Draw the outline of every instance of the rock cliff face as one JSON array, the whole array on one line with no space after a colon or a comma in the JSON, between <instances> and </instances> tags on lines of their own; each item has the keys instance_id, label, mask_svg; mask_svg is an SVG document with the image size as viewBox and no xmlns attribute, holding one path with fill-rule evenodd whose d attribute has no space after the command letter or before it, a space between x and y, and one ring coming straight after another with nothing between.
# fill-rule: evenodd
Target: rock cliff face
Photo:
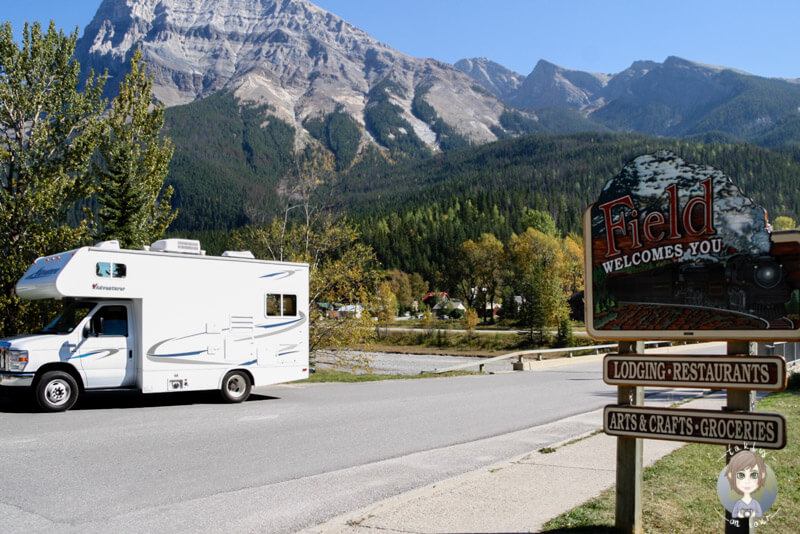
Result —
<instances>
[{"instance_id":1,"label":"rock cliff face","mask_svg":"<svg viewBox=\"0 0 800 534\"><path fill-rule=\"evenodd\" d=\"M565 107L583 110L599 107L602 103L603 91L611 76L584 72L567 69L548 62L544 60L540 60L534 69L521 85L517 95L511 100L517 107L537 109L542 108Z\"/></svg>"},{"instance_id":2,"label":"rock cliff face","mask_svg":"<svg viewBox=\"0 0 800 534\"><path fill-rule=\"evenodd\" d=\"M222 90L232 90L241 101L267 104L274 115L294 126L303 138L302 123L307 117L323 115L342 108L363 126L365 109L370 103L369 93L379 84L390 82L394 89L389 97L418 136L435 148L437 139L429 123L412 114L412 102L420 87L425 87L424 99L435 111L437 116L471 142L480 143L496 139L491 129L498 126L503 106L496 97L480 89L471 78L451 66L429 59L418 59L401 54L339 18L304 0L104 0L77 46L76 55L84 70L108 71L107 91L116 91L135 47L141 45L149 71L154 75L154 96L169 107L189 103Z\"/></svg>"},{"instance_id":3,"label":"rock cliff face","mask_svg":"<svg viewBox=\"0 0 800 534\"><path fill-rule=\"evenodd\" d=\"M502 100L509 100L515 97L524 81L525 77L487 58L474 58L472 59L462 59L455 63L456 68L469 75L487 89L497 96Z\"/></svg>"}]
</instances>

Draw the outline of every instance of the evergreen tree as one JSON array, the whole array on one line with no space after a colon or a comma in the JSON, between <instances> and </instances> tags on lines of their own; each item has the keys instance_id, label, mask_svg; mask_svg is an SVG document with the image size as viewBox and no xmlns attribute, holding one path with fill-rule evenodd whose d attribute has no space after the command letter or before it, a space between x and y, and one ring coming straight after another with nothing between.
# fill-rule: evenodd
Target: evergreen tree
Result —
<instances>
[{"instance_id":1,"label":"evergreen tree","mask_svg":"<svg viewBox=\"0 0 800 534\"><path fill-rule=\"evenodd\" d=\"M70 226L65 221L75 202L86 198L91 194L92 186L88 170L92 154L97 146L104 103L101 97L102 85L91 75L83 92L78 88L80 67L73 57L78 30L67 37L52 21L44 34L39 23L24 26L20 46L14 39L10 23L0 25L0 254L3 264L0 274L0 337L41 325L42 319L39 308L20 300L14 293L15 284L36 257L73 248L85 241L89 232L89 220Z\"/></svg>"},{"instance_id":2,"label":"evergreen tree","mask_svg":"<svg viewBox=\"0 0 800 534\"><path fill-rule=\"evenodd\" d=\"M131 61L131 71L121 84L119 94L113 101L107 118L104 122L105 131L93 166L98 182L97 200L99 204L100 239L118 239L124 248L139 248L160 238L178 213L171 208L172 187L163 188L173 150L172 142L159 136L164 122L164 106L153 103L152 92L152 77L146 74L141 51L137 48Z\"/></svg>"}]
</instances>

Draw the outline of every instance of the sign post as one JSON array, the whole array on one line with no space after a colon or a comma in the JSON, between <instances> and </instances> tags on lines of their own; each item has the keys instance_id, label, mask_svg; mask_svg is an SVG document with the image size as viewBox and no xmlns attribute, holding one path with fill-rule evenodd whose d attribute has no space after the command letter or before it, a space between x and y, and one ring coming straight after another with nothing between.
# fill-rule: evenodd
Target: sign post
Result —
<instances>
[{"instance_id":1,"label":"sign post","mask_svg":"<svg viewBox=\"0 0 800 534\"><path fill-rule=\"evenodd\" d=\"M603 189L599 198L584 214L585 272L585 318L588 335L599 340L620 340L619 354L606 356L603 380L618 387L618 405L607 406L604 412L604 431L618 437L616 527L623 533L642 533L642 438L650 438L723 444L729 452L746 443L765 448L784 448L786 440L786 421L780 414L754 413L754 390L778 391L787 387L785 361L780 358L756 356L754 341L800 340L800 231L772 232L765 210L754 203L723 173L708 166L689 164L668 151L635 157ZM721 411L644 407L645 386L727 389L727 406ZM643 340L728 341L728 356L644 356ZM732 528L747 521L732 521L728 512L725 532L749 532Z\"/></svg>"},{"instance_id":2,"label":"sign post","mask_svg":"<svg viewBox=\"0 0 800 534\"><path fill-rule=\"evenodd\" d=\"M642 497L643 469L643 440L635 437L619 437L617 441L616 470L616 481L617 491L615 525L617 529L623 532L642 533ZM644 406L644 388L640 386L619 386L617 404L625 406ZM644 341L637 342L619 342L619 354L644 354ZM621 494L627 497L623 499L618 498Z\"/></svg>"},{"instance_id":3,"label":"sign post","mask_svg":"<svg viewBox=\"0 0 800 534\"><path fill-rule=\"evenodd\" d=\"M740 390L728 389L726 396L727 404L725 409L729 411L735 411L750 412L754 410L755 406L755 396L754 391L748 390ZM725 534L754 534L753 518L748 519L748 521L733 521L730 511L726 510L725 515L726 522L725 529ZM756 353L756 344L751 342L739 341L737 342L728 342L727 347L728 354L746 354L751 355ZM730 463L733 453L734 447L728 446L726 452L726 463Z\"/></svg>"}]
</instances>

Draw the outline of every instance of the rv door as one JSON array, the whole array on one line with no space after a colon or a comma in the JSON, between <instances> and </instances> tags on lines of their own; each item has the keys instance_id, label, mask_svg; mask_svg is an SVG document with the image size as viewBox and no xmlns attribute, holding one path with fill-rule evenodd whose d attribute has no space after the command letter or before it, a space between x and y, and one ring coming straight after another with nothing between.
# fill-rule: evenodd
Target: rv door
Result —
<instances>
[{"instance_id":1,"label":"rv door","mask_svg":"<svg viewBox=\"0 0 800 534\"><path fill-rule=\"evenodd\" d=\"M78 358L85 373L87 388L108 388L134 386L136 379L136 371L134 355L135 345L135 333L130 306L126 303L100 304L84 324L83 333L83 340L76 348L74 358Z\"/></svg>"}]
</instances>

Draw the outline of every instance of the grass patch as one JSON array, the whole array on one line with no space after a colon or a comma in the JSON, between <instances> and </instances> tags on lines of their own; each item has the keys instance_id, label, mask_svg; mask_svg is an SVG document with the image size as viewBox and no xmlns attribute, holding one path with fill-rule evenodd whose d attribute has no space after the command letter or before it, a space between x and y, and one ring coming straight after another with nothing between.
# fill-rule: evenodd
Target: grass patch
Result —
<instances>
[{"instance_id":1,"label":"grass patch","mask_svg":"<svg viewBox=\"0 0 800 534\"><path fill-rule=\"evenodd\" d=\"M478 353L485 355L495 355L499 353L542 348L551 348L556 346L552 343L543 346L533 342L527 333L517 333L493 332L489 330L477 331L471 334L463 330L450 330L448 325L448 329L438 328L432 328L425 330L395 330L382 332L377 342L377 346L384 346L424 348L430 350L442 349ZM575 339L576 345L586 345L593 344L589 339ZM555 336L549 335L550 340L554 342Z\"/></svg>"},{"instance_id":2,"label":"grass patch","mask_svg":"<svg viewBox=\"0 0 800 534\"><path fill-rule=\"evenodd\" d=\"M356 374L345 371L341 371L325 369L319 369L314 373L310 373L309 378L295 383L353 382L370 382L388 380L435 378L471 375L478 375L483 373L464 371L458 371L442 373L422 373L415 375L391 374L380 374L364 373Z\"/></svg>"},{"instance_id":3,"label":"grass patch","mask_svg":"<svg viewBox=\"0 0 800 534\"><path fill-rule=\"evenodd\" d=\"M724 510L717 495L716 485L718 477L725 466L725 449L721 446L690 443L663 458L643 472L643 523L645 532L667 532L700 533L724 531ZM778 496L772 507L765 511L765 516L771 516L766 524L758 527L766 532L796 532L800 508L800 375L794 375L788 389L768 396L758 403L758 412L782 413L787 418L787 446L781 450L760 450L766 453L765 462L775 472L778 482ZM614 532L616 490L612 488L581 506L573 509L546 523L544 529L551 532Z\"/></svg>"},{"instance_id":4,"label":"grass patch","mask_svg":"<svg viewBox=\"0 0 800 534\"><path fill-rule=\"evenodd\" d=\"M595 435L599 434L603 432L602 430L597 430L586 435L573 439L555 447L547 447L539 449L538 452L542 454L549 454L555 452L559 449L589 438Z\"/></svg>"},{"instance_id":5,"label":"grass patch","mask_svg":"<svg viewBox=\"0 0 800 534\"><path fill-rule=\"evenodd\" d=\"M379 338L378 343L383 345L406 346L445 349L454 349L491 352L519 350L520 346L525 345L521 335L498 333L469 335L466 331L460 331L437 329L432 329L427 331L411 331L407 332L393 331L384 334Z\"/></svg>"}]
</instances>

